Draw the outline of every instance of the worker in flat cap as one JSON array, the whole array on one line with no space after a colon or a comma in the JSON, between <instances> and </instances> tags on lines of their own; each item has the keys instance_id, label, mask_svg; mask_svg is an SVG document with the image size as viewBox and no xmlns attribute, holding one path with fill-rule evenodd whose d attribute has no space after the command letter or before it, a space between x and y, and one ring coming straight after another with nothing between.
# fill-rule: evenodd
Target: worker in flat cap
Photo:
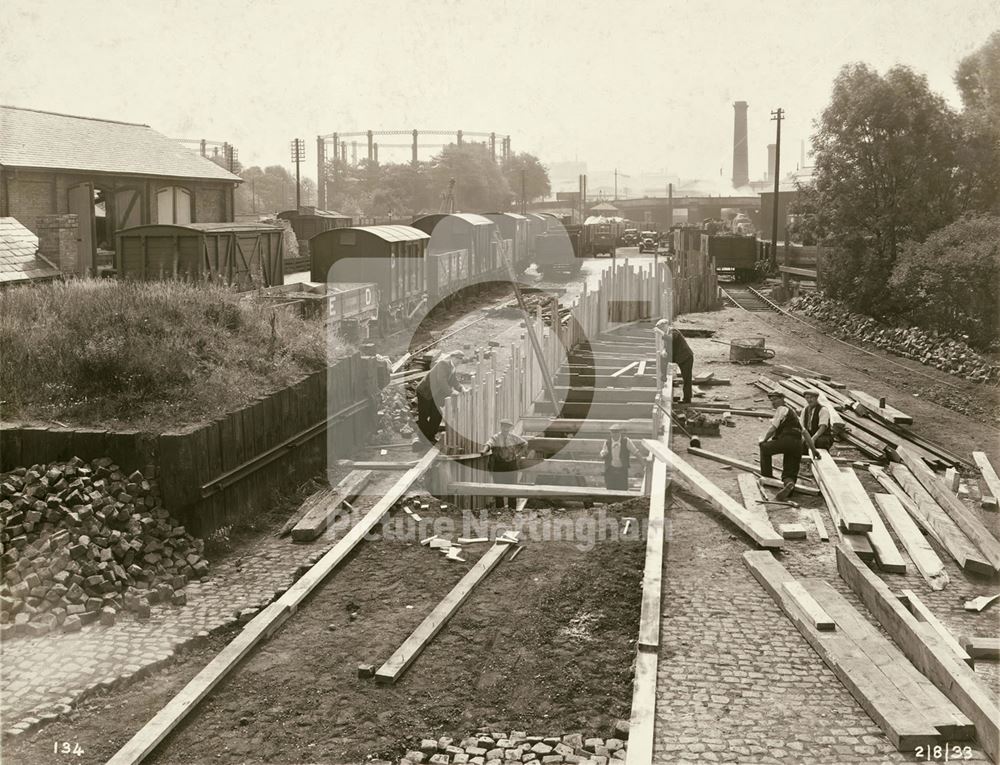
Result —
<instances>
[{"instance_id":1,"label":"worker in flat cap","mask_svg":"<svg viewBox=\"0 0 1000 765\"><path fill-rule=\"evenodd\" d=\"M784 500L792 495L798 475L804 443L813 455L817 455L811 435L802 426L798 417L786 403L784 394L777 390L767 393L775 414L766 433L759 441L759 450L761 475L768 478L773 477L772 457L776 454L782 455L782 470L781 479L783 486L776 496L777 500Z\"/></svg>"},{"instance_id":2,"label":"worker in flat cap","mask_svg":"<svg viewBox=\"0 0 1000 765\"><path fill-rule=\"evenodd\" d=\"M660 351L661 368L665 371L668 364L673 362L679 367L683 382L683 394L682 403L691 403L692 391L694 355L682 333L672 326L668 319L662 319L656 323L656 328L663 333L663 347Z\"/></svg>"},{"instance_id":3,"label":"worker in flat cap","mask_svg":"<svg viewBox=\"0 0 1000 765\"><path fill-rule=\"evenodd\" d=\"M513 432L513 423L510 419L504 418L500 420L500 430L489 438L483 447L482 452L490 455L490 468L492 472L494 483L503 484L517 484L520 461L526 451L528 441ZM496 496L495 501L496 508L505 507L516 509L516 497L506 497Z\"/></svg>"},{"instance_id":4,"label":"worker in flat cap","mask_svg":"<svg viewBox=\"0 0 1000 765\"><path fill-rule=\"evenodd\" d=\"M803 409L801 415L802 424L805 432L809 433L817 449L829 449L834 443L833 430L832 407L821 399L820 391L815 389L807 389L803 394L806 400L806 405Z\"/></svg>"},{"instance_id":5,"label":"worker in flat cap","mask_svg":"<svg viewBox=\"0 0 1000 765\"><path fill-rule=\"evenodd\" d=\"M430 444L435 444L442 420L442 409L447 398L454 392L461 392L465 390L458 380L455 367L457 353L444 353L439 356L416 388L418 416L418 428Z\"/></svg>"},{"instance_id":6,"label":"worker in flat cap","mask_svg":"<svg viewBox=\"0 0 1000 765\"><path fill-rule=\"evenodd\" d=\"M622 425L615 423L609 428L609 435L602 447L600 455L604 462L605 485L609 490L628 490L628 481L631 457L638 456L642 453L642 448L624 434Z\"/></svg>"}]
</instances>

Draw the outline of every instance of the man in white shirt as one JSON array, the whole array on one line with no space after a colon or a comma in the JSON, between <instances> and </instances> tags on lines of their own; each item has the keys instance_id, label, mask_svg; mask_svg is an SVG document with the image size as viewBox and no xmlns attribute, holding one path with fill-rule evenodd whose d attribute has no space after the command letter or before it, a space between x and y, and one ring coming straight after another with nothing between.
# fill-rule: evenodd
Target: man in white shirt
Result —
<instances>
[{"instance_id":1,"label":"man in white shirt","mask_svg":"<svg viewBox=\"0 0 1000 765\"><path fill-rule=\"evenodd\" d=\"M483 446L482 453L490 453L490 465L495 483L510 484L518 484L518 475L519 461L527 447L527 441L513 432L513 424L511 420L505 418L500 420L500 431L491 436ZM505 507L516 510L516 497L498 497L495 498L496 508Z\"/></svg>"},{"instance_id":2,"label":"man in white shirt","mask_svg":"<svg viewBox=\"0 0 1000 765\"><path fill-rule=\"evenodd\" d=\"M613 490L628 490L628 479L631 457L641 455L640 448L630 439L623 435L623 427L617 423L611 426L609 438L605 441L600 453L605 465L605 480L606 488Z\"/></svg>"},{"instance_id":3,"label":"man in white shirt","mask_svg":"<svg viewBox=\"0 0 1000 765\"><path fill-rule=\"evenodd\" d=\"M829 449L834 443L831 410L827 404L820 402L820 394L818 390L808 389L803 394L806 400L806 406L802 409L801 417L804 430L811 435L816 448Z\"/></svg>"}]
</instances>

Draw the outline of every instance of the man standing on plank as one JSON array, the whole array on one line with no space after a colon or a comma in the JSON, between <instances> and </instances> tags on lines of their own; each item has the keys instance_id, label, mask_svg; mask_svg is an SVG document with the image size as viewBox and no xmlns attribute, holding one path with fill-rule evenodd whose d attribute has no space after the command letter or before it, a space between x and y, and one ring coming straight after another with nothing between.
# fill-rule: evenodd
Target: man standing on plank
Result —
<instances>
[{"instance_id":1,"label":"man standing on plank","mask_svg":"<svg viewBox=\"0 0 1000 765\"><path fill-rule=\"evenodd\" d=\"M682 333L678 330L670 326L670 321L662 318L655 326L664 333L664 346L661 352L661 366L664 370L670 362L677 364L680 370L683 382L683 394L682 403L691 403L694 355Z\"/></svg>"},{"instance_id":2,"label":"man standing on plank","mask_svg":"<svg viewBox=\"0 0 1000 765\"><path fill-rule=\"evenodd\" d=\"M807 403L802 412L802 423L805 431L811 436L816 448L823 449L830 449L834 441L832 427L833 423L830 408L827 404L820 402L820 391L813 389L808 389L803 394Z\"/></svg>"},{"instance_id":3,"label":"man standing on plank","mask_svg":"<svg viewBox=\"0 0 1000 765\"><path fill-rule=\"evenodd\" d=\"M622 433L623 429L621 425L616 423L610 427L610 435L602 447L600 455L604 461L605 483L607 488L613 490L628 490L628 480L631 457L641 455L640 447Z\"/></svg>"},{"instance_id":4,"label":"man standing on plank","mask_svg":"<svg viewBox=\"0 0 1000 765\"><path fill-rule=\"evenodd\" d=\"M761 473L763 477L773 478L772 456L776 454L782 455L782 479L783 487L776 495L776 500L784 500L792 495L798 475L803 451L803 441L814 456L818 456L811 435L803 429L798 417L786 403L784 394L779 391L770 391L768 396L775 413L768 430L759 442L759 450Z\"/></svg>"},{"instance_id":5,"label":"man standing on plank","mask_svg":"<svg viewBox=\"0 0 1000 765\"><path fill-rule=\"evenodd\" d=\"M464 390L457 378L451 354L444 354L431 366L429 371L417 386L418 427L426 439L433 445L436 441L442 418L440 408L452 391L460 392Z\"/></svg>"},{"instance_id":6,"label":"man standing on plank","mask_svg":"<svg viewBox=\"0 0 1000 765\"><path fill-rule=\"evenodd\" d=\"M490 468L492 472L494 482L500 484L517 484L520 459L526 450L527 442L524 438L512 432L513 424L511 420L505 418L500 420L500 431L491 436L484 445L482 452L490 454ZM494 498L496 507L508 507L516 510L516 497L498 497Z\"/></svg>"}]
</instances>

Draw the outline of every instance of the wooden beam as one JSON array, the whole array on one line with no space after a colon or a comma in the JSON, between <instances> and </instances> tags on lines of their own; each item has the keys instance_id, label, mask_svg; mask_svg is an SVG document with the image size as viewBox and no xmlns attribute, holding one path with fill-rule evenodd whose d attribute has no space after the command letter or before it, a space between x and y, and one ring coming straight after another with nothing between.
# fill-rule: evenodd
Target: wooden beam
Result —
<instances>
[{"instance_id":1,"label":"wooden beam","mask_svg":"<svg viewBox=\"0 0 1000 765\"><path fill-rule=\"evenodd\" d=\"M527 449L537 453L556 454L561 452L584 453L597 456L606 439L575 437L549 437L539 436L528 438Z\"/></svg>"},{"instance_id":2,"label":"wooden beam","mask_svg":"<svg viewBox=\"0 0 1000 765\"><path fill-rule=\"evenodd\" d=\"M546 459L536 461L526 460L519 467L523 478L530 476L536 477L549 475L593 477L603 477L605 473L605 463L600 460Z\"/></svg>"},{"instance_id":3,"label":"wooden beam","mask_svg":"<svg viewBox=\"0 0 1000 765\"><path fill-rule=\"evenodd\" d=\"M841 576L862 601L913 664L926 676L975 724L978 741L991 759L996 763L1000 754L1000 712L994 695L931 627L918 621L892 593L888 586L847 550L838 545L836 553L838 569Z\"/></svg>"},{"instance_id":4,"label":"wooden beam","mask_svg":"<svg viewBox=\"0 0 1000 765\"><path fill-rule=\"evenodd\" d=\"M892 494L874 494L875 503L885 516L916 567L932 589L936 591L942 590L949 582L949 577L942 562L925 538L898 498Z\"/></svg>"},{"instance_id":5,"label":"wooden beam","mask_svg":"<svg viewBox=\"0 0 1000 765\"><path fill-rule=\"evenodd\" d=\"M916 478L904 465L893 464L888 467L892 475L912 502L903 505L913 516L916 522L942 546L949 553L962 569L973 573L990 575L994 573L992 566L952 519L942 509Z\"/></svg>"},{"instance_id":6,"label":"wooden beam","mask_svg":"<svg viewBox=\"0 0 1000 765\"><path fill-rule=\"evenodd\" d=\"M985 452L975 450L972 454L973 459L980 471L982 478L988 489L990 495L996 500L1000 500L1000 480L994 468ZM996 507L995 501L992 505Z\"/></svg>"},{"instance_id":7,"label":"wooden beam","mask_svg":"<svg viewBox=\"0 0 1000 765\"><path fill-rule=\"evenodd\" d=\"M814 471L821 486L825 486L834 504L846 531L851 532L870 532L873 527L873 520L860 495L854 491L855 487L848 476L840 469L826 450L818 450L820 457L812 461Z\"/></svg>"},{"instance_id":8,"label":"wooden beam","mask_svg":"<svg viewBox=\"0 0 1000 765\"><path fill-rule=\"evenodd\" d=\"M656 388L651 386L627 387L557 386L556 391L565 401L574 403L585 401L592 401L596 403L636 403L651 404L657 393Z\"/></svg>"},{"instance_id":9,"label":"wooden beam","mask_svg":"<svg viewBox=\"0 0 1000 765\"><path fill-rule=\"evenodd\" d=\"M986 558L995 571L1000 572L1000 543L973 512L962 503L927 466L923 461L907 448L903 447L897 451L903 461L920 483Z\"/></svg>"},{"instance_id":10,"label":"wooden beam","mask_svg":"<svg viewBox=\"0 0 1000 765\"><path fill-rule=\"evenodd\" d=\"M810 621L813 627L820 631L833 631L836 627L834 620L822 608L812 595L807 592L800 582L793 580L782 581L782 586L786 593L794 600L801 611Z\"/></svg>"},{"instance_id":11,"label":"wooden beam","mask_svg":"<svg viewBox=\"0 0 1000 765\"><path fill-rule=\"evenodd\" d=\"M556 418L539 416L528 416L520 418L524 433L550 433L559 432L589 434L600 433L608 437L611 425L620 423L625 434L632 436L649 434L652 430L650 420L641 418L627 419Z\"/></svg>"},{"instance_id":12,"label":"wooden beam","mask_svg":"<svg viewBox=\"0 0 1000 765\"><path fill-rule=\"evenodd\" d=\"M687 453L737 468L758 476L762 485L782 489L784 484L778 479L762 477L758 466L729 456L694 447L688 446ZM817 488L806 485L802 485L797 482L796 491L813 496L817 496L821 493Z\"/></svg>"},{"instance_id":13,"label":"wooden beam","mask_svg":"<svg viewBox=\"0 0 1000 765\"><path fill-rule=\"evenodd\" d=\"M825 542L830 540L830 538L821 514L818 509L813 508L810 512L820 540Z\"/></svg>"},{"instance_id":14,"label":"wooden beam","mask_svg":"<svg viewBox=\"0 0 1000 765\"><path fill-rule=\"evenodd\" d=\"M863 486L854 471L848 467L840 471L844 480L844 485L852 494L856 501L856 506L862 509L872 523L872 528L868 533L868 537L874 551L876 560L880 569L887 572L906 574L906 562L896 547L886 527Z\"/></svg>"},{"instance_id":15,"label":"wooden beam","mask_svg":"<svg viewBox=\"0 0 1000 765\"><path fill-rule=\"evenodd\" d=\"M998 600L1000 600L1000 594L990 596L979 596L964 603L964 610L971 612L980 613Z\"/></svg>"},{"instance_id":16,"label":"wooden beam","mask_svg":"<svg viewBox=\"0 0 1000 765\"><path fill-rule=\"evenodd\" d=\"M565 418L630 419L637 419L649 416L652 399L648 402L612 403L577 401L566 401L555 407L548 401L534 401L534 411L536 415L542 414L557 413ZM647 419L647 431L651 426Z\"/></svg>"},{"instance_id":17,"label":"wooden beam","mask_svg":"<svg viewBox=\"0 0 1000 765\"><path fill-rule=\"evenodd\" d=\"M638 651L635 662L628 744L625 761L625 765L648 765L653 762L653 752L654 734L656 722L655 715L657 684L658 653L654 651Z\"/></svg>"},{"instance_id":18,"label":"wooden beam","mask_svg":"<svg viewBox=\"0 0 1000 765\"><path fill-rule=\"evenodd\" d=\"M730 497L679 456L659 442L647 439L643 442L656 459L660 460L673 469L672 476L690 492L707 501L742 531L762 547L771 548L782 548L785 542L768 521L762 520Z\"/></svg>"},{"instance_id":19,"label":"wooden beam","mask_svg":"<svg viewBox=\"0 0 1000 765\"><path fill-rule=\"evenodd\" d=\"M296 581L283 595L254 617L233 640L142 728L111 757L107 765L136 765L152 752L156 747L213 688L264 638L270 637L290 615L296 611L299 605L336 567L375 526L394 504L431 465L438 455L437 447L431 447L415 467L402 476L390 489L334 547L330 550L303 576Z\"/></svg>"},{"instance_id":20,"label":"wooden beam","mask_svg":"<svg viewBox=\"0 0 1000 765\"><path fill-rule=\"evenodd\" d=\"M864 409L874 414L879 418L894 424L903 425L913 425L913 417L893 407L887 405L882 407L879 400L863 391L855 390L848 391L852 397L861 404Z\"/></svg>"},{"instance_id":21,"label":"wooden beam","mask_svg":"<svg viewBox=\"0 0 1000 765\"><path fill-rule=\"evenodd\" d=\"M373 473L369 470L351 470L333 489L329 496L322 501L315 504L310 509L296 524L291 530L291 536L293 541L301 543L312 541L322 534L328 526L330 519L334 518L340 510L343 503L351 501L358 496L370 480Z\"/></svg>"},{"instance_id":22,"label":"wooden beam","mask_svg":"<svg viewBox=\"0 0 1000 765\"><path fill-rule=\"evenodd\" d=\"M860 616L838 593L823 582L811 581L797 582L768 551L748 551L743 554L744 562L761 585L770 595L807 641L896 747L902 751L913 751L917 746L937 743L940 734L884 673L879 665L862 648L851 634L858 634ZM801 610L798 602L785 589L786 582L799 583L836 625L834 631L820 631L813 625L813 617ZM873 643L887 653L892 646L872 628L872 634L863 635L861 639ZM850 627L850 633L844 631L845 625Z\"/></svg>"},{"instance_id":23,"label":"wooden beam","mask_svg":"<svg viewBox=\"0 0 1000 765\"><path fill-rule=\"evenodd\" d=\"M637 366L639 362L633 361L624 367L613 373L611 376L617 378L628 372Z\"/></svg>"},{"instance_id":24,"label":"wooden beam","mask_svg":"<svg viewBox=\"0 0 1000 765\"><path fill-rule=\"evenodd\" d=\"M811 468L819 483L826 504L832 520L835 532L842 543L848 544L855 553L864 560L874 560L874 551L868 538L864 533L849 533L845 531L846 525L843 521L838 508L838 498L831 490L829 485L824 481L814 460ZM839 480L839 470L837 475L832 475L831 481Z\"/></svg>"},{"instance_id":25,"label":"wooden beam","mask_svg":"<svg viewBox=\"0 0 1000 765\"><path fill-rule=\"evenodd\" d=\"M507 544L494 544L469 570L447 595L431 612L382 666L375 673L376 682L392 684L396 682L460 607L468 598L477 584L485 578L500 562L509 549Z\"/></svg>"},{"instance_id":26,"label":"wooden beam","mask_svg":"<svg viewBox=\"0 0 1000 765\"><path fill-rule=\"evenodd\" d=\"M589 500L610 502L624 501L644 496L637 492L614 490L592 487L528 484L502 484L478 482L454 482L449 485L446 493L464 496L550 498Z\"/></svg>"},{"instance_id":27,"label":"wooden beam","mask_svg":"<svg viewBox=\"0 0 1000 765\"><path fill-rule=\"evenodd\" d=\"M348 466L355 470L408 470L416 465L417 460L405 461L407 462L383 461L348 461Z\"/></svg>"},{"instance_id":28,"label":"wooden beam","mask_svg":"<svg viewBox=\"0 0 1000 765\"><path fill-rule=\"evenodd\" d=\"M1000 638L981 636L968 636L963 638L964 649L973 660L978 659L983 659L996 660L1000 659Z\"/></svg>"},{"instance_id":29,"label":"wooden beam","mask_svg":"<svg viewBox=\"0 0 1000 765\"><path fill-rule=\"evenodd\" d=\"M737 481L743 504L747 511L770 523L770 519L767 512L767 507L763 503L765 498L757 482L757 478L753 474L747 473L740 473L737 477Z\"/></svg>"},{"instance_id":30,"label":"wooden beam","mask_svg":"<svg viewBox=\"0 0 1000 765\"><path fill-rule=\"evenodd\" d=\"M662 580L665 504L667 484L667 466L658 460L653 462L644 569L643 575L639 633L637 644L639 651L657 651L659 647L659 639L661 616Z\"/></svg>"},{"instance_id":31,"label":"wooden beam","mask_svg":"<svg viewBox=\"0 0 1000 765\"><path fill-rule=\"evenodd\" d=\"M971 667L973 666L973 660L951 633L919 598L912 590L904 589L901 593L900 599L917 619L928 624L934 629L947 645L951 647L959 658Z\"/></svg>"}]
</instances>

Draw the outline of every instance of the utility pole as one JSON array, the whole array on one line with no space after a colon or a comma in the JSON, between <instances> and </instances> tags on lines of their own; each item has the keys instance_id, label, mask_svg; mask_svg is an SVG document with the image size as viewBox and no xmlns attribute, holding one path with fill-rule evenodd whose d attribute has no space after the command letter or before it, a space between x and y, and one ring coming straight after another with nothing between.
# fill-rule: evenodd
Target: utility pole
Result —
<instances>
[{"instance_id":1,"label":"utility pole","mask_svg":"<svg viewBox=\"0 0 1000 765\"><path fill-rule=\"evenodd\" d=\"M772 225L772 262L776 262L777 257L779 192L780 164L781 132L781 122L784 116L784 111L781 107L771 112L771 117L772 121L776 121L776 140L774 174L774 191Z\"/></svg>"},{"instance_id":2,"label":"utility pole","mask_svg":"<svg viewBox=\"0 0 1000 765\"><path fill-rule=\"evenodd\" d=\"M292 140L291 145L291 160L295 163L296 173L296 192L295 196L296 204L296 211L298 211L301 205L300 163L305 159L305 140L297 138Z\"/></svg>"}]
</instances>

